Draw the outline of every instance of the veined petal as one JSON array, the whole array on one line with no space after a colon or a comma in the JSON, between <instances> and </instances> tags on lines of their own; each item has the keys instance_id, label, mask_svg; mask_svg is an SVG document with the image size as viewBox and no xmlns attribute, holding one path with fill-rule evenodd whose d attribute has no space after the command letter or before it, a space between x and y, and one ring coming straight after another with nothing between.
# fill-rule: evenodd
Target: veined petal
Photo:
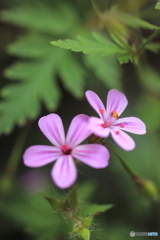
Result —
<instances>
[{"instance_id":1,"label":"veined petal","mask_svg":"<svg viewBox=\"0 0 160 240\"><path fill-rule=\"evenodd\" d=\"M89 103L99 115L104 121L104 118L106 110L103 103L99 97L96 93L90 90L87 90L85 94L87 99Z\"/></svg>"},{"instance_id":2,"label":"veined petal","mask_svg":"<svg viewBox=\"0 0 160 240\"><path fill-rule=\"evenodd\" d=\"M112 112L116 112L118 114L118 118L119 117L126 107L128 103L128 101L125 95L119 91L114 89L113 89L108 92L108 93L106 105L107 107L107 122L113 121L112 122L116 120L117 119L112 116Z\"/></svg>"},{"instance_id":3,"label":"veined petal","mask_svg":"<svg viewBox=\"0 0 160 240\"><path fill-rule=\"evenodd\" d=\"M76 181L77 175L76 167L71 155L62 155L58 160L54 165L54 166L51 172L52 178L54 182L58 187L63 189L68 188Z\"/></svg>"},{"instance_id":4,"label":"veined petal","mask_svg":"<svg viewBox=\"0 0 160 240\"><path fill-rule=\"evenodd\" d=\"M68 130L68 132L66 138L66 144L70 147L72 148L80 143L87 138L92 133L89 127L89 117L87 115L83 114L78 114L80 115L75 116L72 121Z\"/></svg>"},{"instance_id":5,"label":"veined petal","mask_svg":"<svg viewBox=\"0 0 160 240\"><path fill-rule=\"evenodd\" d=\"M43 133L50 141L53 145L61 147L60 146L65 143L65 137L63 124L61 118L56 114L50 114L46 116L40 118L38 123L39 127Z\"/></svg>"},{"instance_id":6,"label":"veined petal","mask_svg":"<svg viewBox=\"0 0 160 240\"><path fill-rule=\"evenodd\" d=\"M72 156L78 160L79 160L84 163L90 166L91 167L99 169L100 168L104 168L108 166L109 160L108 162L110 156L109 152L104 146L96 144L86 144L84 145L80 145L74 148L74 149L72 152Z\"/></svg>"},{"instance_id":7,"label":"veined petal","mask_svg":"<svg viewBox=\"0 0 160 240\"><path fill-rule=\"evenodd\" d=\"M127 134L124 132L120 130L113 130L112 128L111 133L112 137L117 144L123 149L127 151L130 151L134 149L135 147L135 143L133 139Z\"/></svg>"},{"instance_id":8,"label":"veined petal","mask_svg":"<svg viewBox=\"0 0 160 240\"><path fill-rule=\"evenodd\" d=\"M24 162L25 165L29 167L40 167L50 163L54 161L60 156L62 155L62 151L59 148L51 146L40 145L36 145L28 148L25 152L23 156Z\"/></svg>"},{"instance_id":9,"label":"veined petal","mask_svg":"<svg viewBox=\"0 0 160 240\"><path fill-rule=\"evenodd\" d=\"M110 133L110 128L107 127L103 127L104 123L105 122L101 119L96 117L90 117L89 124L89 126L92 132L93 133L97 136L104 138L108 137Z\"/></svg>"},{"instance_id":10,"label":"veined petal","mask_svg":"<svg viewBox=\"0 0 160 240\"><path fill-rule=\"evenodd\" d=\"M130 132L132 133L141 135L146 133L146 127L143 121L142 122L139 118L133 117L125 117L127 118L123 118L116 120L113 124L113 126L116 126L125 131Z\"/></svg>"}]
</instances>

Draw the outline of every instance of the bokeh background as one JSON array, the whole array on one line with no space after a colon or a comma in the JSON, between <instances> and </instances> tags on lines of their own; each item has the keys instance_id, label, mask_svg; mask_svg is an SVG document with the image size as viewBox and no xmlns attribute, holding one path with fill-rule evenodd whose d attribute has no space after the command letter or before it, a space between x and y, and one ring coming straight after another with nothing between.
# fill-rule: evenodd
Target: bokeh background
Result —
<instances>
[{"instance_id":1,"label":"bokeh background","mask_svg":"<svg viewBox=\"0 0 160 240\"><path fill-rule=\"evenodd\" d=\"M108 140L112 147L124 160L131 167L143 178L153 181L159 193L160 175L160 84L159 52L160 46L160 34L152 41L156 46L148 48L139 57L138 62L129 62L120 65L115 56L109 57L102 57L98 55L87 55L78 53L52 46L49 42L54 40L72 38L89 32L96 31L108 34L109 30L118 29L130 46L136 47L156 31L137 25L136 28L133 20L123 21L119 18L119 12L125 12L157 26L160 26L160 11L155 9L157 1L151 0L134 0L95 1L101 11L106 10L106 26L102 27L89 1L77 0L62 0L58 1L52 0L0 0L1 11L0 20L0 81L1 93L0 114L1 150L0 173L1 177L0 190L0 240L7 240L12 239L21 240L35 239L42 240L63 240L71 238L69 234L73 227L60 215L53 212L50 206L42 196L46 195L63 197L68 191L57 189L51 181L50 172L52 165L37 169L29 169L23 165L22 154L27 147L38 144L49 144L47 140L40 131L37 124L39 118L52 112L59 114L63 120L66 131L72 118L77 114L83 113L89 115L96 115L85 99L85 91L89 89L95 91L105 104L107 94L110 89L115 88L123 92L129 100L129 104L122 116L135 116L141 118L147 126L147 134L142 136L132 135L137 147L131 152L125 152L115 145L111 139ZM111 152L110 164L106 169L96 170L80 164L77 183L79 187L79 196L83 206L86 197L91 203L106 204L112 203L115 207L95 217L95 221L91 232L91 239L117 240L122 239L126 240L130 239L129 231L142 232L160 232L160 205L158 196L154 199L145 194L136 186L115 155ZM77 235L72 239L78 239Z\"/></svg>"}]
</instances>

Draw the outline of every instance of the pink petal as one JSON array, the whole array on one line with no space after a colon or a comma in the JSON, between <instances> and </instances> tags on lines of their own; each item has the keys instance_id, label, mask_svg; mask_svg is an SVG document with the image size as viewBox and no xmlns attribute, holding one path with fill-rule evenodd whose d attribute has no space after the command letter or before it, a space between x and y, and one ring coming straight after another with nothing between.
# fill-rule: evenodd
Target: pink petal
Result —
<instances>
[{"instance_id":1,"label":"pink petal","mask_svg":"<svg viewBox=\"0 0 160 240\"><path fill-rule=\"evenodd\" d=\"M92 132L93 133L97 136L104 138L108 137L110 133L110 129L109 128L105 128L103 127L104 121L102 119L95 117L90 117L89 124L90 128Z\"/></svg>"},{"instance_id":2,"label":"pink petal","mask_svg":"<svg viewBox=\"0 0 160 240\"><path fill-rule=\"evenodd\" d=\"M122 118L115 121L113 125L114 126L116 126L125 131L130 132L136 134L140 134L138 135L145 134L146 132L146 127L144 123L139 118L133 117L125 117L127 118Z\"/></svg>"},{"instance_id":3,"label":"pink petal","mask_svg":"<svg viewBox=\"0 0 160 240\"><path fill-rule=\"evenodd\" d=\"M48 115L43 117L39 119L39 120L38 124L40 128L43 133L50 141L53 145L61 147L60 146L65 143L65 137L63 125L61 118L56 114L50 114Z\"/></svg>"},{"instance_id":4,"label":"pink petal","mask_svg":"<svg viewBox=\"0 0 160 240\"><path fill-rule=\"evenodd\" d=\"M108 162L110 156L109 152L104 146L96 144L87 144L83 145L80 145L76 147L75 148L72 152L72 156L76 159L79 160L84 163L94 168L104 168L108 166L109 160Z\"/></svg>"},{"instance_id":5,"label":"pink petal","mask_svg":"<svg viewBox=\"0 0 160 240\"><path fill-rule=\"evenodd\" d=\"M80 143L86 139L92 133L89 127L89 117L87 115L83 114L78 114L80 115L75 116L72 121L68 130L68 132L66 138L66 144L70 147L72 148Z\"/></svg>"},{"instance_id":6,"label":"pink petal","mask_svg":"<svg viewBox=\"0 0 160 240\"><path fill-rule=\"evenodd\" d=\"M89 103L93 108L99 115L104 121L104 117L106 110L104 106L104 105L101 100L97 94L90 90L87 90L85 94L87 99ZM103 111L104 109L104 113L101 113L101 111Z\"/></svg>"},{"instance_id":7,"label":"pink petal","mask_svg":"<svg viewBox=\"0 0 160 240\"><path fill-rule=\"evenodd\" d=\"M58 187L63 189L68 188L76 181L77 175L76 167L74 162L72 158L72 156L68 155L62 155L58 160L54 165L54 166L51 172L52 177L54 182Z\"/></svg>"},{"instance_id":8,"label":"pink petal","mask_svg":"<svg viewBox=\"0 0 160 240\"><path fill-rule=\"evenodd\" d=\"M118 91L118 90L113 89L108 92L106 107L107 105L107 117L108 115L107 122L113 121L112 122L116 120L116 119L111 116L111 113L114 111L116 111L118 115L119 116L120 116L122 112L123 112L126 107L128 103L128 101L124 94Z\"/></svg>"},{"instance_id":9,"label":"pink petal","mask_svg":"<svg viewBox=\"0 0 160 240\"><path fill-rule=\"evenodd\" d=\"M115 142L123 149L127 151L130 151L134 149L135 147L135 143L131 137L127 134L124 132L120 130L113 130L112 128L111 133L111 134Z\"/></svg>"},{"instance_id":10,"label":"pink petal","mask_svg":"<svg viewBox=\"0 0 160 240\"><path fill-rule=\"evenodd\" d=\"M40 167L50 163L54 161L60 156L62 155L62 151L59 148L51 146L37 145L36 145L28 148L25 152L23 156L24 162L25 165L29 167Z\"/></svg>"}]
</instances>

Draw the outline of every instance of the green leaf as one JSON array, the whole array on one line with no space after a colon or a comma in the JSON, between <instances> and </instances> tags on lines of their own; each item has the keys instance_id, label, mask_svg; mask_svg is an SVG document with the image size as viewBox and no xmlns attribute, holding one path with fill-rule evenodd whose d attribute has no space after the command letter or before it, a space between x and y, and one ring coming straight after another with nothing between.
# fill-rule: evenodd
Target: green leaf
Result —
<instances>
[{"instance_id":1,"label":"green leaf","mask_svg":"<svg viewBox=\"0 0 160 240\"><path fill-rule=\"evenodd\" d=\"M50 204L54 211L61 212L67 211L66 210L66 205L61 199L57 198L53 198L45 196L44 197Z\"/></svg>"},{"instance_id":2,"label":"green leaf","mask_svg":"<svg viewBox=\"0 0 160 240\"><path fill-rule=\"evenodd\" d=\"M78 206L78 202L77 187L75 186L73 186L71 190L67 196L65 201L66 205L69 209L70 210L75 210Z\"/></svg>"},{"instance_id":3,"label":"green leaf","mask_svg":"<svg viewBox=\"0 0 160 240\"><path fill-rule=\"evenodd\" d=\"M19 37L15 42L7 46L7 52L12 55L14 55L20 57L29 58L33 58L44 57L48 52L54 50L50 48L49 40L50 40L49 38L43 35L30 34L28 35Z\"/></svg>"},{"instance_id":4,"label":"green leaf","mask_svg":"<svg viewBox=\"0 0 160 240\"><path fill-rule=\"evenodd\" d=\"M132 62L133 62L133 58L132 58L131 54L126 52L125 54L119 54L117 58L120 64L128 63L129 61Z\"/></svg>"},{"instance_id":5,"label":"green leaf","mask_svg":"<svg viewBox=\"0 0 160 240\"><path fill-rule=\"evenodd\" d=\"M100 205L96 204L91 204L87 206L86 205L84 212L84 214L88 215L93 214L100 212L104 212L108 210L114 206L113 204L104 204Z\"/></svg>"},{"instance_id":6,"label":"green leaf","mask_svg":"<svg viewBox=\"0 0 160 240\"><path fill-rule=\"evenodd\" d=\"M64 87L72 94L77 98L82 98L83 96L83 90L85 85L84 82L84 71L82 67L75 57L70 52L66 51L65 52L64 56L61 60L59 67L59 75L63 84Z\"/></svg>"},{"instance_id":7,"label":"green leaf","mask_svg":"<svg viewBox=\"0 0 160 240\"><path fill-rule=\"evenodd\" d=\"M155 53L158 53L160 49L160 43L157 43L152 42L148 43L145 47L145 49L149 50Z\"/></svg>"},{"instance_id":8,"label":"green leaf","mask_svg":"<svg viewBox=\"0 0 160 240\"><path fill-rule=\"evenodd\" d=\"M160 10L160 1L158 0L156 4L155 9Z\"/></svg>"},{"instance_id":9,"label":"green leaf","mask_svg":"<svg viewBox=\"0 0 160 240\"><path fill-rule=\"evenodd\" d=\"M55 35L64 34L68 33L75 25L79 23L80 20L77 13L73 7L67 3L68 4L58 4L58 6L54 7L47 6L47 4L43 5L43 4L39 2L37 6L36 4L32 6L28 5L7 10L1 12L1 19L6 22L8 22L17 26L23 27L29 29L35 30L39 32L53 34Z\"/></svg>"},{"instance_id":10,"label":"green leaf","mask_svg":"<svg viewBox=\"0 0 160 240\"><path fill-rule=\"evenodd\" d=\"M148 29L153 30L159 29L159 27L152 24L141 19L136 16L126 13L123 12L120 17L120 20L124 23L131 27L135 28L135 29L139 28L139 27Z\"/></svg>"},{"instance_id":11,"label":"green leaf","mask_svg":"<svg viewBox=\"0 0 160 240\"><path fill-rule=\"evenodd\" d=\"M69 39L64 40L52 41L51 44L65 49L69 49L76 52L82 52L86 54L90 54L99 53L102 55L100 56L110 56L114 55L118 52L120 52L122 51L120 47L115 44L108 39L97 33L94 33L91 35L83 37L81 36L77 37L77 40L73 40Z\"/></svg>"},{"instance_id":12,"label":"green leaf","mask_svg":"<svg viewBox=\"0 0 160 240\"><path fill-rule=\"evenodd\" d=\"M87 66L91 69L92 69L93 73L96 75L97 79L103 82L105 86L112 89L112 88L121 89L121 78L120 80L121 74L121 70L116 58L114 56L110 57L102 57L98 54L92 54L88 55L84 55L83 58L86 65Z\"/></svg>"},{"instance_id":13,"label":"green leaf","mask_svg":"<svg viewBox=\"0 0 160 240\"><path fill-rule=\"evenodd\" d=\"M35 62L31 64L31 69L29 69L30 65L26 64L23 68L27 66L30 71L29 70L27 75L24 80L17 84L7 86L2 89L1 94L4 97L5 101L3 100L0 104L0 110L1 114L0 121L1 122L0 127L0 132L4 132L7 133L11 131L15 123L20 124L20 125L24 124L27 119L35 119L39 113L40 107L41 100L49 110L53 110L57 108L60 96L59 90L54 76L57 73L55 68L57 60L56 54L57 50L48 56L48 59L39 62ZM10 71L10 77L14 79L19 72L15 74L12 67L13 75Z\"/></svg>"}]
</instances>

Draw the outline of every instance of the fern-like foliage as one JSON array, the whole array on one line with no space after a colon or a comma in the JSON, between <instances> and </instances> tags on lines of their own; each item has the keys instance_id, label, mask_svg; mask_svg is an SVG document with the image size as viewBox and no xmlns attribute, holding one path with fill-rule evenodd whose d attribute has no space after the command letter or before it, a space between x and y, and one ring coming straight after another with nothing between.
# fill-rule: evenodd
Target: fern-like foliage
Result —
<instances>
[{"instance_id":1,"label":"fern-like foliage","mask_svg":"<svg viewBox=\"0 0 160 240\"><path fill-rule=\"evenodd\" d=\"M79 62L74 57L72 53L63 50L59 48L53 48L49 43L53 37L61 34L65 34L77 25L79 21L78 15L72 7L64 5L60 5L58 9L51 10L49 7L40 5L34 8L28 7L22 7L2 12L2 18L3 20L24 28L28 28L28 33L7 47L7 52L11 55L15 56L20 59L7 69L6 69L4 74L6 78L10 79L12 83L4 87L1 91L1 95L3 99L0 104L0 133L9 133L16 123L23 126L27 119L35 119L40 111L41 102L43 103L49 111L53 111L57 109L60 99L61 94L57 82L58 74L61 78L65 88L74 96L78 98L83 97L84 81L84 72Z\"/></svg>"},{"instance_id":2,"label":"fern-like foliage","mask_svg":"<svg viewBox=\"0 0 160 240\"><path fill-rule=\"evenodd\" d=\"M24 125L27 120L35 119L40 113L42 102L49 111L55 111L60 103L61 93L57 80L58 75L65 89L70 92L75 98L80 98L84 97L85 83L88 79L87 75L88 71L86 64L88 61L88 68L107 86L111 88L120 88L120 68L117 63L115 58L112 58L111 62L106 58L99 57L96 53L93 61L85 59L79 59L76 54L53 46L50 43L52 39L62 38L71 36L77 27L81 20L77 12L72 6L63 3L52 9L47 5L23 6L1 12L2 20L27 30L26 34L20 37L13 43L7 46L7 52L11 55L16 56L18 60L11 66L7 68L4 72L5 77L10 80L10 84L6 85L1 91L2 100L0 103L0 133L10 133L15 124ZM113 55L119 50L119 46L104 38L95 34L95 40L88 40L88 47L92 52L97 53L99 46L102 51L105 47L107 56ZM95 49L95 45L94 41L97 41L97 48ZM97 62L101 63L101 66L95 63ZM83 44L83 39L81 36L82 46ZM107 67L104 70L102 65Z\"/></svg>"}]
</instances>

